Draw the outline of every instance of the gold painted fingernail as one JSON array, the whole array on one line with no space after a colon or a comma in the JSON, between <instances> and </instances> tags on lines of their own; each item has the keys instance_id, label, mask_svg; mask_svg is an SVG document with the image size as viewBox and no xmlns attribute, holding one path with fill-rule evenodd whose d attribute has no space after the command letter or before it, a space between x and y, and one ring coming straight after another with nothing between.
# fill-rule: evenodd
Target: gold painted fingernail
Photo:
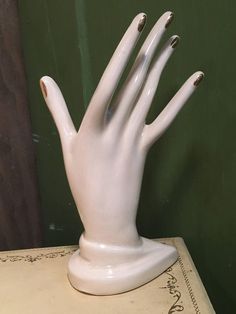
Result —
<instances>
[{"instance_id":1,"label":"gold painted fingernail","mask_svg":"<svg viewBox=\"0 0 236 314\"><path fill-rule=\"evenodd\" d=\"M144 14L140 20L138 26L138 30L140 33L143 29L146 23L147 18L148 17Z\"/></svg>"},{"instance_id":2,"label":"gold painted fingernail","mask_svg":"<svg viewBox=\"0 0 236 314\"><path fill-rule=\"evenodd\" d=\"M166 26L165 24L165 28L168 28L169 26L172 22L174 18L174 14L172 13L171 13L168 18L167 21Z\"/></svg>"},{"instance_id":3,"label":"gold painted fingernail","mask_svg":"<svg viewBox=\"0 0 236 314\"><path fill-rule=\"evenodd\" d=\"M204 78L204 74L200 74L200 76L199 74L197 78L194 82L194 86L198 86L203 79Z\"/></svg>"},{"instance_id":4,"label":"gold painted fingernail","mask_svg":"<svg viewBox=\"0 0 236 314\"><path fill-rule=\"evenodd\" d=\"M173 49L177 46L180 40L180 39L177 35L171 42L170 44Z\"/></svg>"},{"instance_id":5,"label":"gold painted fingernail","mask_svg":"<svg viewBox=\"0 0 236 314\"><path fill-rule=\"evenodd\" d=\"M47 98L47 89L45 84L41 79L40 81L40 85L42 92L45 98L46 96Z\"/></svg>"}]
</instances>

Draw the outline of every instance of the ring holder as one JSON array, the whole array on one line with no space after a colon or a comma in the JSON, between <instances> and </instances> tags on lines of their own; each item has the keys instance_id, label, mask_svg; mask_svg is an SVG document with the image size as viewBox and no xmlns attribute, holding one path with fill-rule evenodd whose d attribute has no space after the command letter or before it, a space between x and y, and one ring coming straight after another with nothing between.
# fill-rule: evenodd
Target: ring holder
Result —
<instances>
[{"instance_id":1,"label":"ring holder","mask_svg":"<svg viewBox=\"0 0 236 314\"><path fill-rule=\"evenodd\" d=\"M86 293L98 295L108 295L120 293L136 288L155 278L168 268L176 261L178 254L174 247L156 242L139 236L136 227L136 217L144 166L147 153L150 147L164 132L172 122L177 114L202 80L203 72L196 72L187 80L159 115L151 124L147 125L145 120L150 107L163 69L179 42L179 36L172 36L155 57L156 48L162 36L173 20L173 13L165 12L156 23L143 44L131 70L125 82L116 97L113 96L121 76L131 55L133 49L146 23L146 15L142 13L136 16L127 30L112 57L93 95L78 132L76 131L61 92L56 83L48 76L41 78L40 83L43 95L48 107L51 112L60 135L67 178L85 230L80 238L79 249L70 258L68 268L68 277L73 287Z\"/></svg>"}]
</instances>

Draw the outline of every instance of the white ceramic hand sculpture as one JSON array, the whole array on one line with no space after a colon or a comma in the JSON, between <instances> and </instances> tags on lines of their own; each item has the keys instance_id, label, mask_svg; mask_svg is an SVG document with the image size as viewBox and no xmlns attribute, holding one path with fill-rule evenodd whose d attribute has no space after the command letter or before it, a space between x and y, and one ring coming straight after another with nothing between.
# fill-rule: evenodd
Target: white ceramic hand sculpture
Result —
<instances>
[{"instance_id":1,"label":"white ceramic hand sculpture","mask_svg":"<svg viewBox=\"0 0 236 314\"><path fill-rule=\"evenodd\" d=\"M166 12L157 22L146 39L123 86L114 100L113 95L125 67L142 30L146 22L146 15L142 13L136 16L126 32L114 53L95 91L78 132L76 131L59 88L51 78L46 76L40 80L41 88L46 102L52 114L58 129L61 140L66 171L71 190L84 226L85 230L80 239L80 249L71 258L69 262L68 275L70 282L76 289L92 294L103 295L119 293L138 287L156 277L176 261L178 255L175 248L139 236L136 227L136 215L144 166L146 156L149 148L162 134L168 127L203 77L203 72L197 72L188 79L156 119L149 125L145 125L145 119L150 107L162 71L179 40L178 36L171 37L164 46L157 57L153 58L157 46L163 34L173 18L172 12Z\"/></svg>"}]
</instances>

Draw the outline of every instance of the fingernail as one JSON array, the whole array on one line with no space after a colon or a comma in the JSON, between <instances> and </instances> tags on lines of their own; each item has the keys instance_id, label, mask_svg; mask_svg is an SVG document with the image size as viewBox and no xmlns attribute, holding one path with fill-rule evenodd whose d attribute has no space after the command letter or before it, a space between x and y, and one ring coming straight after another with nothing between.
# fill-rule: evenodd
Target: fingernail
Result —
<instances>
[{"instance_id":1,"label":"fingernail","mask_svg":"<svg viewBox=\"0 0 236 314\"><path fill-rule=\"evenodd\" d=\"M138 26L138 30L140 33L143 29L146 23L147 18L148 17L144 14L140 20Z\"/></svg>"},{"instance_id":2,"label":"fingernail","mask_svg":"<svg viewBox=\"0 0 236 314\"><path fill-rule=\"evenodd\" d=\"M177 46L180 40L180 39L177 35L171 42L170 44L173 49Z\"/></svg>"},{"instance_id":3,"label":"fingernail","mask_svg":"<svg viewBox=\"0 0 236 314\"><path fill-rule=\"evenodd\" d=\"M167 21L166 26L165 24L165 28L168 28L169 26L172 22L174 18L174 14L172 13L171 13L168 18Z\"/></svg>"},{"instance_id":4,"label":"fingernail","mask_svg":"<svg viewBox=\"0 0 236 314\"><path fill-rule=\"evenodd\" d=\"M46 96L47 98L47 90L46 86L42 80L40 80L40 84L42 92L45 98Z\"/></svg>"},{"instance_id":5,"label":"fingernail","mask_svg":"<svg viewBox=\"0 0 236 314\"><path fill-rule=\"evenodd\" d=\"M204 74L199 74L197 78L194 82L194 86L198 86L203 79L204 78Z\"/></svg>"}]
</instances>

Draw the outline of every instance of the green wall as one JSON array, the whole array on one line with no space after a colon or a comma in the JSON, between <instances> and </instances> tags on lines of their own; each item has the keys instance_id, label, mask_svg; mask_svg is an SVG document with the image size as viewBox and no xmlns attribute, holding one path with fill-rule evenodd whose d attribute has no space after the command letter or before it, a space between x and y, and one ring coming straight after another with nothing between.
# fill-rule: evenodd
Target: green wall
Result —
<instances>
[{"instance_id":1,"label":"green wall","mask_svg":"<svg viewBox=\"0 0 236 314\"><path fill-rule=\"evenodd\" d=\"M96 1L68 0L20 0L19 4L20 8L22 37L28 83L34 143L37 154L38 174L44 220L44 242L46 246L76 243L82 230L82 226L69 190L64 171L59 138L51 117L42 98L38 85L39 78L46 74L54 77L61 87L76 125L79 125L90 97L110 57L127 26L134 16L141 11L148 13L148 23L142 37L144 38L158 17L167 9L175 12L175 20L169 29L166 38L174 34L180 35L182 40L164 73L149 118L149 122L155 117L186 78L196 70L203 70L207 77L170 128L149 153L146 165L137 222L140 233L148 237L182 236L186 242L217 313L232 313L236 305L234 290L236 251L236 196L234 192L236 184L236 103L235 75L236 63L235 52L236 44L235 27L234 23L236 4L233 0L224 1L216 0L201 1L187 0L176 1L172 0L121 1L107 0Z\"/></svg>"}]
</instances>

